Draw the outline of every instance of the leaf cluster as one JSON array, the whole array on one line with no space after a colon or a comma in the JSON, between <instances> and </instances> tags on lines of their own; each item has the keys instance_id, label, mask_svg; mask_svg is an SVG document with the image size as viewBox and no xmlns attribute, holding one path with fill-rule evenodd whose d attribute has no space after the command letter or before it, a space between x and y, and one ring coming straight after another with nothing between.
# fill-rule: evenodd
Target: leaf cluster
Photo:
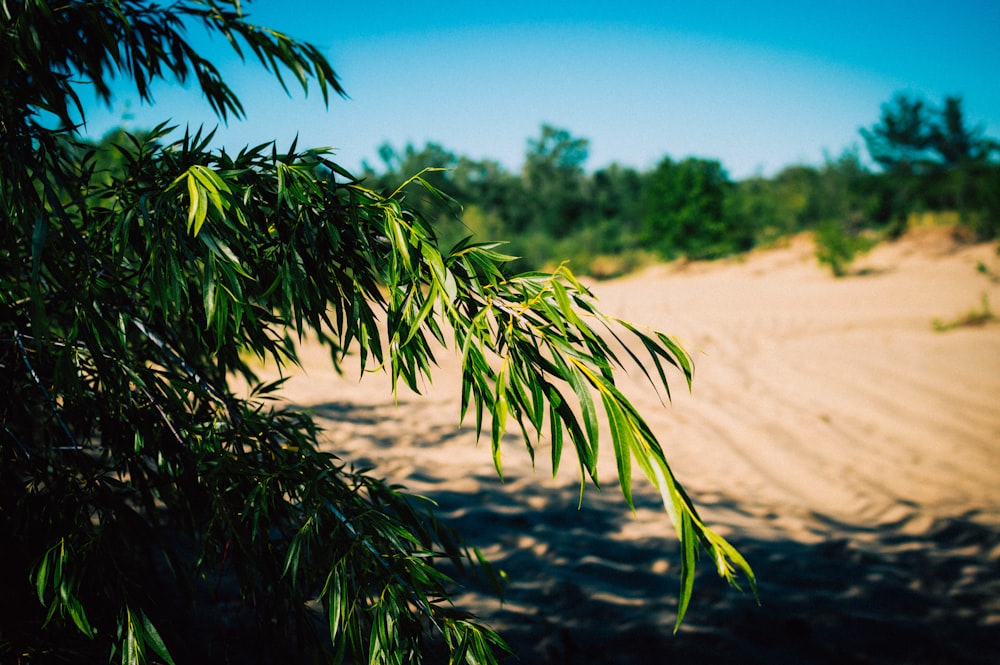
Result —
<instances>
[{"instance_id":1,"label":"leaf cluster","mask_svg":"<svg viewBox=\"0 0 1000 665\"><path fill-rule=\"evenodd\" d=\"M245 19L239 0L181 0L168 5L142 0L119 0L112 2L21 0L2 3L5 96L24 108L53 114L68 128L83 116L83 106L76 91L81 77L105 103L111 100L110 80L119 75L130 79L143 102L152 102L151 84L158 79L183 83L193 78L215 112L224 120L231 114L238 118L246 115L241 103L213 63L202 56L191 45L186 31L193 24L202 24L207 31L224 37L242 59L247 51L287 90L284 76L291 75L307 92L310 79L314 81L326 101L331 90L339 94L344 92L331 66L314 45L297 41L277 31L256 26Z\"/></svg>"},{"instance_id":2,"label":"leaf cluster","mask_svg":"<svg viewBox=\"0 0 1000 665\"><path fill-rule=\"evenodd\" d=\"M259 658L367 659L371 663L417 662L440 646L453 662L491 663L506 646L497 634L450 604L453 583L438 563L480 573L494 583L502 577L435 518L432 505L323 450L312 418L275 401L281 382L262 384L254 374L253 356L285 365L296 362L295 343L307 336L325 345L335 367L357 352L363 370L382 368L415 391L432 378L440 345L451 345L462 358L462 416L472 413L481 432L488 421L497 472L502 473L501 442L515 422L532 452L548 444L554 473L567 444L579 462L582 486L597 479L598 416L608 419L622 492L631 504L633 460L658 489L682 544L680 623L692 593L695 558L703 547L726 579L755 578L742 556L703 523L672 473L657 438L615 383L627 360L641 367L652 385L669 396L667 373L677 369L690 384L691 358L670 338L603 315L570 270L513 275L498 246L465 240L445 251L426 219L403 208L403 191L414 186L440 196L423 171L387 197L367 187L333 162L327 150L259 145L234 154L210 148L212 134L192 130L173 143L166 124L141 135L122 134L102 150L80 141L73 127L45 128L39 115L48 111L66 120L75 98L67 77L78 74L103 89L111 66L125 72L144 95L149 80L169 71L183 79L189 67L221 116L242 111L213 68L188 50L180 26L156 4L135 2L61 3L4 3L2 25L16 70L2 100L3 151L0 166L4 221L0 226L0 392L0 530L8 563L0 575L8 600L0 611L0 653L30 659L103 657L130 663L236 657L252 647ZM273 74L287 68L304 86L309 77L338 91L332 69L315 50L244 22L238 3L179 2L170 9L248 46ZM50 37L65 38L75 25L79 52L40 53ZM235 375L254 386L250 396L238 395L230 386ZM254 640L233 639L241 625L254 625Z\"/></svg>"}]
</instances>

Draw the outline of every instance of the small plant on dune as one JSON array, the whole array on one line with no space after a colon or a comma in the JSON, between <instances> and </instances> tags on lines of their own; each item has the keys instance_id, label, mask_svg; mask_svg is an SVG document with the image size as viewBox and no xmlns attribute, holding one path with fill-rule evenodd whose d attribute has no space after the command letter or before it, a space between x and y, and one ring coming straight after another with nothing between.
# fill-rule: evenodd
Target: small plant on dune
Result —
<instances>
[{"instance_id":1,"label":"small plant on dune","mask_svg":"<svg viewBox=\"0 0 1000 665\"><path fill-rule=\"evenodd\" d=\"M705 524L673 475L657 437L615 382L624 360L637 361L654 388L669 396L668 370L692 381L691 358L671 338L604 315L569 270L514 275L495 245L464 241L443 250L425 219L401 207L401 189L389 197L373 192L331 160L328 150L262 145L234 153L210 148L212 136L193 131L174 141L165 125L114 142L111 161L78 136L80 82L108 101L112 77L124 78L146 102L154 79L193 80L220 118L243 116L243 107L214 66L189 46L184 30L198 24L257 60L284 85L286 77L327 94L342 92L333 69L316 48L246 22L239 0L61 2L24 0L0 4L4 83L0 97L0 393L0 533L5 566L0 567L0 660L7 662L227 662L234 648L264 661L421 662L429 649L448 650L448 662L493 663L505 644L497 634L451 604L451 582L435 563L445 560L476 569L482 560L434 517L432 506L321 450L315 424L306 413L273 405L280 383L260 384L251 357L295 363L295 338L308 335L325 344L336 367L353 347L363 368L382 367L399 383L415 389L433 377L435 348L449 343L461 357L461 411L490 437L497 473L502 473L501 440L509 424L533 453L544 436L555 473L565 450L576 459L582 487L597 478L599 414L608 420L621 490L631 505L633 462L656 487L681 541L679 624L692 596L696 556L704 549L722 577L754 583L753 571L734 548ZM228 385L234 375L255 386L250 398L238 397ZM407 185L433 187L417 174Z\"/></svg>"},{"instance_id":2,"label":"small plant on dune","mask_svg":"<svg viewBox=\"0 0 1000 665\"><path fill-rule=\"evenodd\" d=\"M990 307L988 292L984 291L980 297L981 303L979 308L972 308L962 315L950 321L937 318L932 319L932 326L936 332L944 332L958 328L982 326L998 319ZM994 283L998 281L1000 277L983 262L979 261L976 266L976 271ZM997 253L1000 254L1000 246Z\"/></svg>"},{"instance_id":3,"label":"small plant on dune","mask_svg":"<svg viewBox=\"0 0 1000 665\"><path fill-rule=\"evenodd\" d=\"M1000 274L993 270L983 262L979 261L976 268L977 272L985 276L993 283L1000 283ZM1000 247L998 247L998 254L1000 254Z\"/></svg>"},{"instance_id":4,"label":"small plant on dune","mask_svg":"<svg viewBox=\"0 0 1000 665\"><path fill-rule=\"evenodd\" d=\"M980 307L971 309L964 314L950 321L946 321L936 317L932 321L932 325L935 331L940 332L944 332L958 328L981 326L998 319L991 309L987 292L981 293L981 302Z\"/></svg>"},{"instance_id":5,"label":"small plant on dune","mask_svg":"<svg viewBox=\"0 0 1000 665\"><path fill-rule=\"evenodd\" d=\"M851 233L841 223L831 220L820 225L815 232L816 256L820 264L828 266L835 277L843 277L847 275L851 265L858 254L868 251L872 246L872 241L860 235Z\"/></svg>"}]
</instances>

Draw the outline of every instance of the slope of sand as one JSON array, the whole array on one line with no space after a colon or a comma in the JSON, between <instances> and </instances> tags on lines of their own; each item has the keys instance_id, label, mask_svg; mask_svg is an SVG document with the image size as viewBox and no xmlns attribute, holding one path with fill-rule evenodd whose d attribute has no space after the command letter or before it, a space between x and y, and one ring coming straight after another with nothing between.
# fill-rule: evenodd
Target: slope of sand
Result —
<instances>
[{"instance_id":1,"label":"slope of sand","mask_svg":"<svg viewBox=\"0 0 1000 665\"><path fill-rule=\"evenodd\" d=\"M1000 283L975 269L980 262L1000 274L996 244L957 245L947 230L932 228L880 246L856 263L857 274L836 281L815 263L809 238L726 262L669 264L593 288L605 312L676 335L695 357L695 386L689 395L678 375L667 407L638 379L625 385L663 442L675 470L707 520L746 555L758 574L761 602L724 586L703 559L687 620L678 635L672 635L679 568L671 529L652 491L640 491L634 517L617 492L609 448L603 492L588 487L583 508L577 511L577 467L567 456L557 479L552 480L543 445L536 473L516 437L508 436L503 483L494 474L487 441L477 445L471 428L458 426L458 375L454 357L445 352L434 384L421 396L401 392L395 405L385 377L332 374L318 349L303 348L306 372L290 381L284 394L319 417L331 448L348 460L376 464L377 473L439 501L443 515L508 573L510 582L503 606L473 583L458 596L461 607L475 610L509 639L524 663L659 663L687 657L710 663L988 663L1000 647L1000 323L935 332L932 319L952 320L981 305L982 293L1000 310Z\"/></svg>"}]
</instances>

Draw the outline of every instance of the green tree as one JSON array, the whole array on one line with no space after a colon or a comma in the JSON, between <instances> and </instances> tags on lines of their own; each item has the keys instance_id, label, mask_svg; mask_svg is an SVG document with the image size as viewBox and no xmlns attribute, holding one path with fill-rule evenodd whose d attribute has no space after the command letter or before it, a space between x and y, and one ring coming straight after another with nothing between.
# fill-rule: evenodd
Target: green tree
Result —
<instances>
[{"instance_id":1,"label":"green tree","mask_svg":"<svg viewBox=\"0 0 1000 665\"><path fill-rule=\"evenodd\" d=\"M516 228L518 219L524 217L525 207L522 201L523 195L523 185L517 176L509 172L496 160L475 160L461 155L452 173L452 180L457 188L463 205L476 206L482 215L495 220L495 226L506 235L506 230ZM474 233L479 227L470 224L470 233ZM467 213L463 217L463 222L468 224ZM485 238L504 237L493 235Z\"/></svg>"},{"instance_id":2,"label":"green tree","mask_svg":"<svg viewBox=\"0 0 1000 665\"><path fill-rule=\"evenodd\" d=\"M815 166L798 164L785 167L774 178L775 193L783 225L787 233L794 233L804 229L814 228L822 219L823 215L820 196L822 176Z\"/></svg>"},{"instance_id":3,"label":"green tree","mask_svg":"<svg viewBox=\"0 0 1000 665\"><path fill-rule=\"evenodd\" d=\"M1000 210L996 205L997 193L995 187L998 165L990 160L1000 147L995 140L986 138L981 127L969 127L965 118L961 98L956 96L946 96L937 121L932 129L935 149L940 158L941 167L935 181L943 200L941 204L957 211L961 223L972 227L976 234L985 238L994 237L1000 227Z\"/></svg>"},{"instance_id":4,"label":"green tree","mask_svg":"<svg viewBox=\"0 0 1000 665\"><path fill-rule=\"evenodd\" d=\"M847 275L851 264L859 253L867 252L873 245L872 239L864 235L865 231L872 228L875 224L879 210L879 196L873 185L873 177L862 165L856 151L846 151L838 158L827 157L823 166L819 171L818 190L816 194L821 220L815 228L816 256L820 263L828 266L836 278Z\"/></svg>"},{"instance_id":5,"label":"green tree","mask_svg":"<svg viewBox=\"0 0 1000 665\"><path fill-rule=\"evenodd\" d=\"M646 208L644 229L647 242L663 256L669 259L681 254L695 259L716 258L751 246L752 240L750 229L742 226L740 220L726 215L726 201L731 185L726 172L717 160L689 158L676 163L667 156L648 177L645 195Z\"/></svg>"},{"instance_id":6,"label":"green tree","mask_svg":"<svg viewBox=\"0 0 1000 665\"><path fill-rule=\"evenodd\" d=\"M427 143L421 150L409 143L400 152L387 143L379 147L378 151L384 169L377 173L368 163L363 166L365 180L372 188L386 196L397 196L404 207L411 212L431 222L442 245L449 247L469 234L459 221L459 209L466 201L464 194L453 180L453 173L459 159L455 154L436 143ZM420 174L421 181L430 187L409 187L413 174Z\"/></svg>"},{"instance_id":7,"label":"green tree","mask_svg":"<svg viewBox=\"0 0 1000 665\"><path fill-rule=\"evenodd\" d=\"M727 215L735 219L740 219L745 227L752 230L754 245L772 243L787 234L780 213L772 181L760 175L756 175L734 183L726 200Z\"/></svg>"},{"instance_id":8,"label":"green tree","mask_svg":"<svg viewBox=\"0 0 1000 665\"><path fill-rule=\"evenodd\" d=\"M882 225L887 221L877 176L869 171L862 163L857 150L846 150L838 157L827 156L818 172L817 192L816 196L817 202L818 216L821 221L838 220L851 234Z\"/></svg>"},{"instance_id":9,"label":"green tree","mask_svg":"<svg viewBox=\"0 0 1000 665\"><path fill-rule=\"evenodd\" d=\"M592 213L603 230L601 252L621 252L641 246L640 238L643 210L642 194L643 190L643 178L639 171L613 163L608 167L593 173L591 189L593 202Z\"/></svg>"},{"instance_id":10,"label":"green tree","mask_svg":"<svg viewBox=\"0 0 1000 665\"><path fill-rule=\"evenodd\" d=\"M381 189L388 194L398 189L415 173L425 172L423 178L437 190L453 198L461 198L457 189L451 182L449 175L458 163L458 156L437 143L428 143L419 150L411 144L407 144L403 150L399 151L389 144L385 143L379 147L378 152L384 168L379 172L365 164L365 175L375 176L374 189ZM425 208L421 206L422 199L418 198L414 201L406 200L407 208L417 212L439 213L440 205L430 205ZM427 194L427 192L415 192L415 194Z\"/></svg>"},{"instance_id":11,"label":"green tree","mask_svg":"<svg viewBox=\"0 0 1000 665\"><path fill-rule=\"evenodd\" d=\"M574 137L569 131L543 124L539 138L528 140L528 147L523 168L523 178L526 201L530 204L528 227L538 231L543 231L554 238L571 232L579 226L588 209L585 187L586 180L583 166L589 156L589 143L586 139Z\"/></svg>"},{"instance_id":12,"label":"green tree","mask_svg":"<svg viewBox=\"0 0 1000 665\"><path fill-rule=\"evenodd\" d=\"M870 128L860 130L872 159L887 171L909 174L925 172L934 164L935 131L933 121L934 112L924 99L899 92L889 103L883 105L880 121Z\"/></svg>"},{"instance_id":13,"label":"green tree","mask_svg":"<svg viewBox=\"0 0 1000 665\"><path fill-rule=\"evenodd\" d=\"M815 167L803 165L794 165L784 168L771 179L755 176L734 184L726 197L726 216L732 219L732 224L744 230L752 239L751 244L767 244L804 229L814 228L822 215L820 195L822 177Z\"/></svg>"},{"instance_id":14,"label":"green tree","mask_svg":"<svg viewBox=\"0 0 1000 665\"><path fill-rule=\"evenodd\" d=\"M858 254L869 250L872 245L871 241L852 230L840 220L831 218L819 225L815 233L816 257L821 264L828 266L835 277L843 277L847 275L851 265Z\"/></svg>"},{"instance_id":15,"label":"green tree","mask_svg":"<svg viewBox=\"0 0 1000 665\"><path fill-rule=\"evenodd\" d=\"M996 142L984 137L982 127L968 127L964 114L961 96L946 96L938 118L931 128L932 142L942 164L946 169L957 168L967 165L986 162L997 148Z\"/></svg>"},{"instance_id":16,"label":"green tree","mask_svg":"<svg viewBox=\"0 0 1000 665\"><path fill-rule=\"evenodd\" d=\"M963 222L979 229L981 235L991 235L990 230L1000 224L995 219L995 193L991 192L997 166L991 160L998 147L997 142L983 136L981 128L968 127L959 96L947 96L940 110L919 97L899 93L890 103L883 106L880 122L861 132L871 156L884 170L893 191L894 232L899 233L904 230L909 214L920 208L956 210Z\"/></svg>"},{"instance_id":17,"label":"green tree","mask_svg":"<svg viewBox=\"0 0 1000 665\"><path fill-rule=\"evenodd\" d=\"M883 105L880 121L868 129L862 129L861 133L871 158L881 166L889 182L892 193L892 222L890 230L893 235L899 235L905 230L909 215L922 204L921 178L934 168L935 161L934 146L933 111L923 99L903 93L897 93L889 103Z\"/></svg>"},{"instance_id":18,"label":"green tree","mask_svg":"<svg viewBox=\"0 0 1000 665\"><path fill-rule=\"evenodd\" d=\"M76 133L82 109L75 84L82 81L107 102L111 77L121 75L148 101L151 83L159 79L193 81L221 118L243 116L242 107L215 67L189 46L186 27L200 24L244 55L252 54L277 79L340 94L336 75L318 49L247 22L238 2L181 0L168 6L137 1L91 2L25 0L0 4L3 86L0 92L0 392L0 532L5 564L0 570L0 659L25 662L114 660L131 663L223 659L251 649L258 660L299 661L308 656L379 663L418 662L435 641L452 662L494 662L501 638L449 603L449 581L435 562L477 562L424 503L319 449L315 425L306 414L268 402L279 385L259 383L247 356L295 362L294 339L308 335L326 345L337 366L353 346L365 367L384 366L394 381L414 387L431 376L435 344L451 341L462 358L462 409L487 431L500 472L500 438L509 424L519 427L530 450L547 436L555 471L565 443L579 462L581 486L596 475L598 413L607 414L622 492L631 503L631 466L634 461L659 489L681 542L681 620L691 597L696 553L701 546L729 581L752 572L732 546L705 526L672 474L655 435L615 384L618 359L605 337L609 330L634 340L653 385L665 390L670 366L691 380L690 357L668 337L604 316L569 271L507 276L504 257L492 245L464 243L443 254L427 221L350 176L323 151L263 145L234 153L210 148L212 135L194 131L169 144L166 126L114 139L121 162L106 167ZM248 399L233 394L227 380L235 374L256 386ZM248 621L256 629L234 640L226 625ZM224 612L214 606L223 592L232 603Z\"/></svg>"}]
</instances>

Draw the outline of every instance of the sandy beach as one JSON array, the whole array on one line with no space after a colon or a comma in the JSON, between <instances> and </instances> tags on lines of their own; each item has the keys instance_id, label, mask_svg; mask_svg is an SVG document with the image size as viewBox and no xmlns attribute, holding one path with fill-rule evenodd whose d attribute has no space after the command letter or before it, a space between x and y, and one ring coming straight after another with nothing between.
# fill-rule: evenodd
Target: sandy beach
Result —
<instances>
[{"instance_id":1,"label":"sandy beach","mask_svg":"<svg viewBox=\"0 0 1000 665\"><path fill-rule=\"evenodd\" d=\"M320 349L303 347L304 371L290 380L283 393L291 402L311 410L324 428L325 445L348 461L375 466L375 473L439 501L442 515L507 573L509 584L503 605L474 582L457 594L457 603L502 631L524 663L991 663L1000 651L1000 322L937 331L931 321L952 322L987 301L1000 311L1000 264L996 244L958 243L948 229L917 229L857 260L852 276L836 280L816 262L808 235L740 258L710 263L679 262L651 267L636 275L591 285L604 311L676 336L695 358L694 388L689 394L676 374L672 403L664 406L639 375L624 385L660 437L675 471L706 520L747 556L759 579L760 604L716 578L710 562L702 560L688 619L673 635L679 566L672 528L650 486L637 478L637 513L631 514L617 488L609 440L605 448L604 490L589 487L578 511L578 474L569 456L554 480L543 452L535 471L517 436L507 435L504 483L495 476L486 439L477 446L472 421L460 427L458 359L444 353L434 383L420 396L401 390L396 404L384 375L334 374Z\"/></svg>"}]
</instances>

